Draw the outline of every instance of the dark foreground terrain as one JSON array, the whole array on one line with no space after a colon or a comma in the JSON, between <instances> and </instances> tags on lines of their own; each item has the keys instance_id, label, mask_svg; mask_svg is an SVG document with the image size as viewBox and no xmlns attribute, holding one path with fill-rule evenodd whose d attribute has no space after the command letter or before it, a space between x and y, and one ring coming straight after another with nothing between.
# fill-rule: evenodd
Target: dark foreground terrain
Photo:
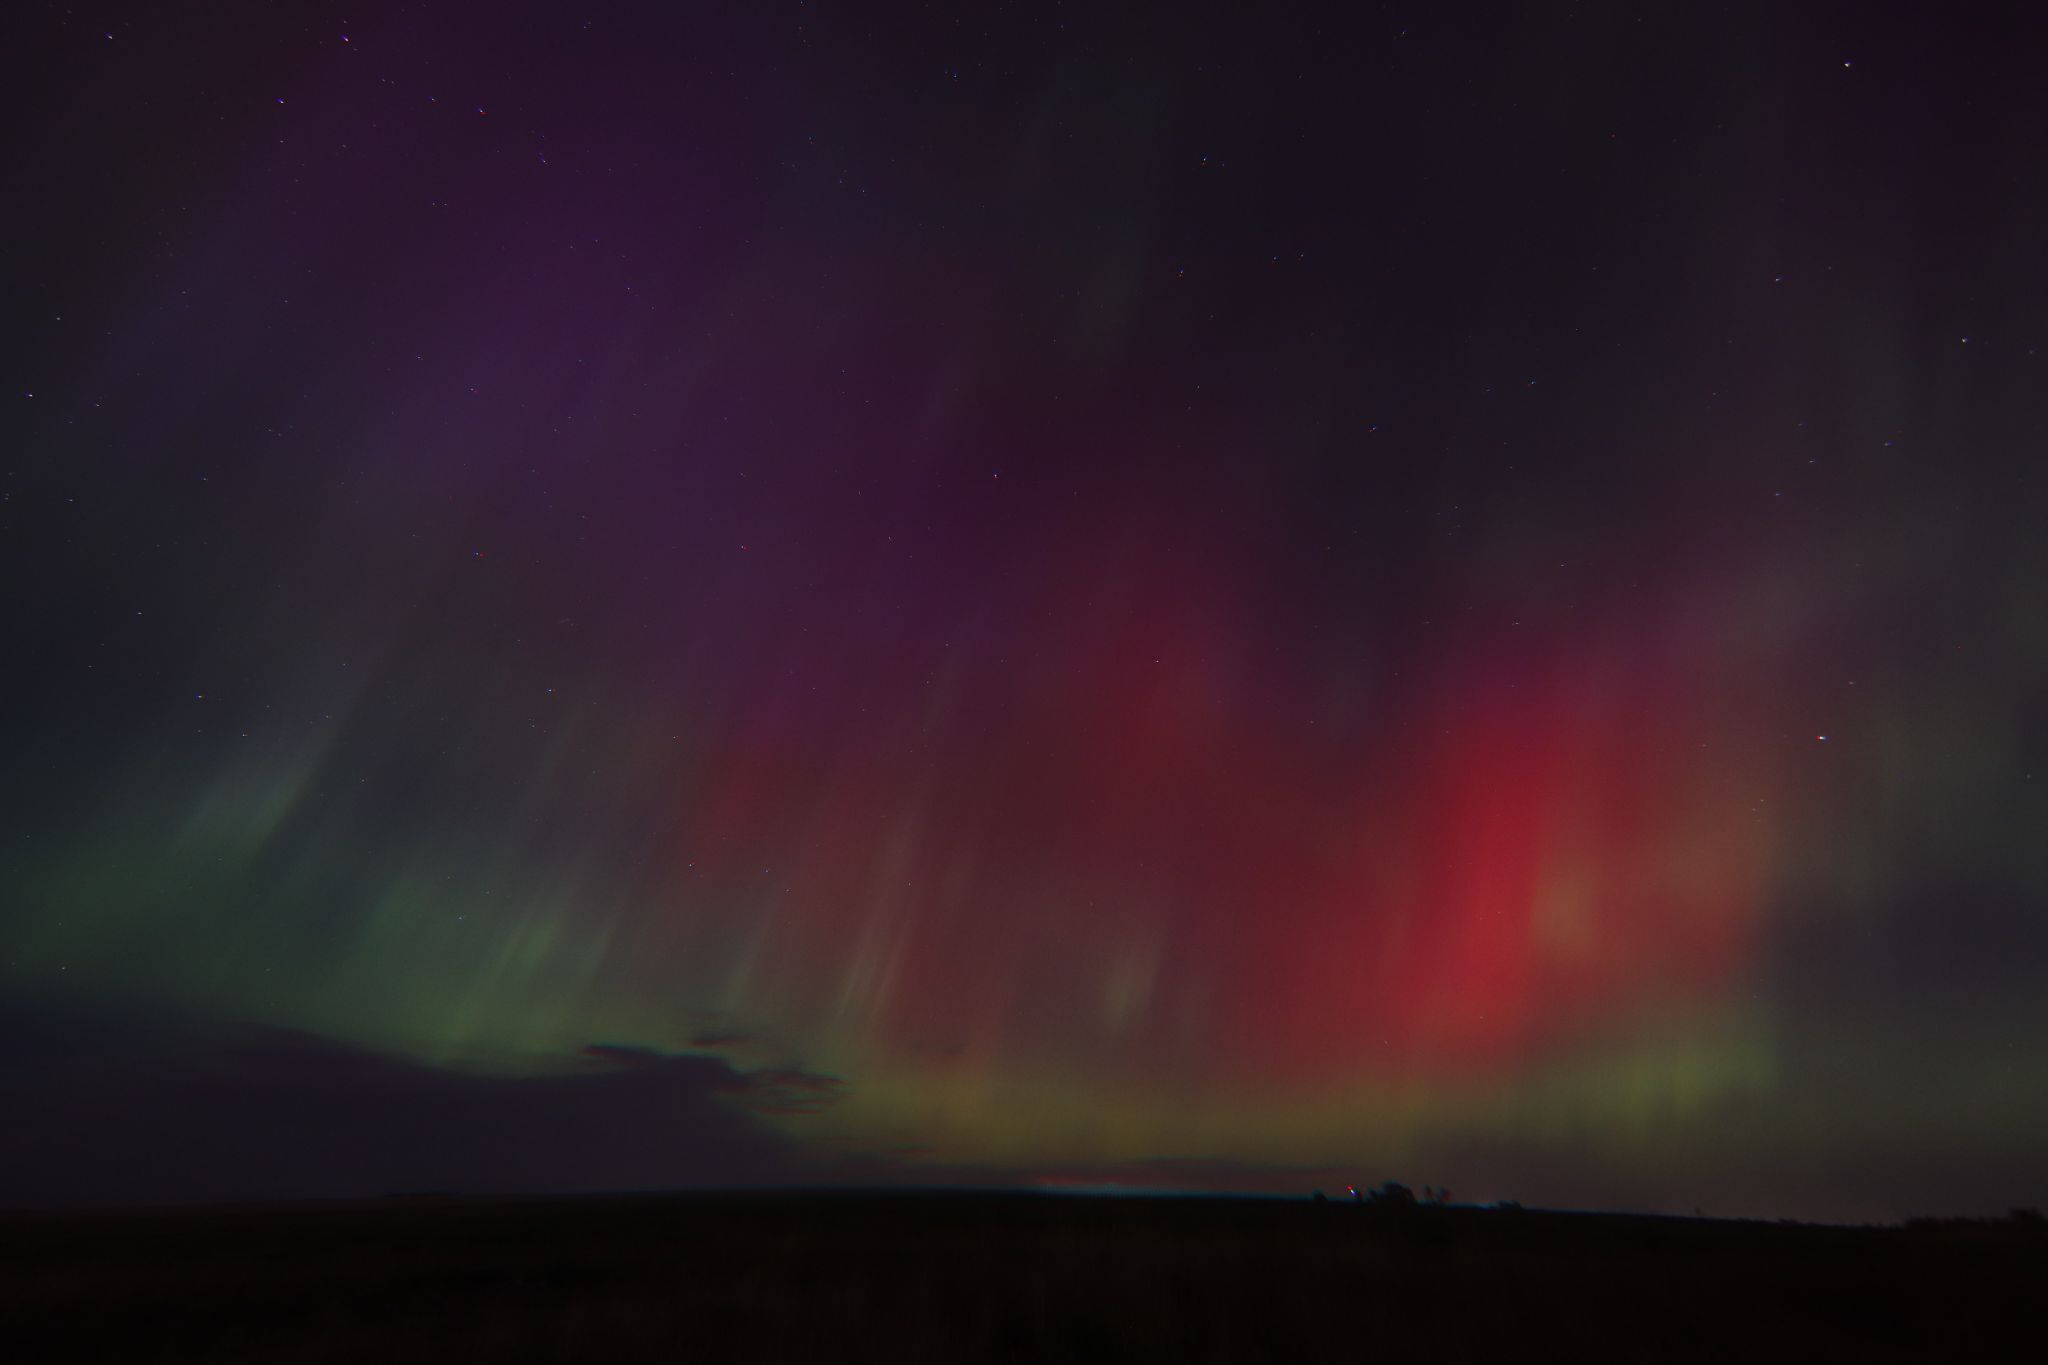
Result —
<instances>
[{"instance_id":1,"label":"dark foreground terrain","mask_svg":"<svg viewBox=\"0 0 2048 1365\"><path fill-rule=\"evenodd\" d=\"M2048 1236L2028 1222L1885 1229L1850 1229L1449 1208L1393 1210L1275 1201L1056 1198L975 1194L755 1195L504 1203L410 1201L318 1208L153 1213L0 1215L0 1351L10 1359L309 1361L856 1359L904 1361L1034 1360L1325 1361L2032 1359L2048 1339Z\"/></svg>"}]
</instances>

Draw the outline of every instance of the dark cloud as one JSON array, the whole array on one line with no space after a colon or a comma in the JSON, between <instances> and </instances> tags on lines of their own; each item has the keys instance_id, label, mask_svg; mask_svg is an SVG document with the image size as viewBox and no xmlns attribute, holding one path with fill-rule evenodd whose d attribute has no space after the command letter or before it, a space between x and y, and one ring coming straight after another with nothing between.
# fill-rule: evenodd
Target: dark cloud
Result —
<instances>
[{"instance_id":1,"label":"dark cloud","mask_svg":"<svg viewBox=\"0 0 2048 1365\"><path fill-rule=\"evenodd\" d=\"M1787 1127L1820 1135L1842 1125L1874 1128L1880 1083L1819 1046L1787 1050L1788 1093L1731 1100L1696 1118L1658 1163L1617 1162L1611 1152L1583 1144L1438 1136L1395 1164L1362 1153L1356 1165L1316 1166L1189 1157L1039 1167L941 1162L931 1150L788 1135L768 1120L824 1112L847 1091L845 1080L788 1066L747 1070L719 1057L601 1041L532 1075L483 1075L427 1065L284 1030L46 1006L0 1005L0 1208L376 1197L411 1192L505 1195L809 1185L1240 1193L1297 1196L1390 1180L1449 1188L1463 1201L1517 1200L1532 1207L1627 1208L1875 1222L1928 1213L1998 1214L2013 1204L2048 1203L2032 1145L2016 1137L1988 1141L1949 1130L1999 1129L1984 1100L2013 1089L2019 1078L1987 1085L1961 1075L1918 1096L1929 1116L1917 1140L1816 1142L1788 1152L1772 1135Z\"/></svg>"},{"instance_id":2,"label":"dark cloud","mask_svg":"<svg viewBox=\"0 0 2048 1365\"><path fill-rule=\"evenodd\" d=\"M759 1113L785 1115L818 1113L839 1099L845 1090L845 1082L839 1077L784 1068L751 1073L748 1106Z\"/></svg>"},{"instance_id":3,"label":"dark cloud","mask_svg":"<svg viewBox=\"0 0 2048 1365\"><path fill-rule=\"evenodd\" d=\"M631 1069L663 1068L696 1072L702 1062L710 1061L725 1069L733 1083L722 1090L751 1112L767 1115L817 1114L836 1102L845 1093L845 1082L839 1077L788 1066L743 1070L735 1069L727 1059L703 1057L695 1053L672 1054L644 1046L616 1044L591 1044L580 1050L583 1057ZM708 1046L694 1039L693 1046Z\"/></svg>"},{"instance_id":4,"label":"dark cloud","mask_svg":"<svg viewBox=\"0 0 2048 1365\"><path fill-rule=\"evenodd\" d=\"M691 1038L691 1047L707 1050L720 1051L757 1046L763 1041L759 1036L741 1031L728 1029L715 1029L702 1032Z\"/></svg>"},{"instance_id":5,"label":"dark cloud","mask_svg":"<svg viewBox=\"0 0 2048 1365\"><path fill-rule=\"evenodd\" d=\"M541 1075L482 1075L440 1068L286 1031L10 1006L0 1019L0 1205L19 1207L378 1196L403 1191L515 1194L790 1184L819 1177L796 1142L762 1122L761 1113L814 1113L841 1092L841 1081L796 1071L747 1073L718 1058L601 1043Z\"/></svg>"}]
</instances>

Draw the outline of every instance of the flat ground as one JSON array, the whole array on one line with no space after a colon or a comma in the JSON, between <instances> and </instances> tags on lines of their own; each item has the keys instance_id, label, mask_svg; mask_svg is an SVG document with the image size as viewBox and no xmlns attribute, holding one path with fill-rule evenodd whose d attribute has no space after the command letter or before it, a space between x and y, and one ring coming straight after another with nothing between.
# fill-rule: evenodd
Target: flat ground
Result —
<instances>
[{"instance_id":1,"label":"flat ground","mask_svg":"<svg viewBox=\"0 0 2048 1365\"><path fill-rule=\"evenodd\" d=\"M2036 1358L2048 1333L2048 1233L2017 1223L1869 1230L1466 1209L1422 1209L1398 1215L1311 1202L1072 1198L970 1194L754 1194L501 1203L419 1200L328 1207L182 1212L0 1215L0 1350L11 1359L302 1361L790 1360L1553 1361L1955 1360Z\"/></svg>"}]
</instances>

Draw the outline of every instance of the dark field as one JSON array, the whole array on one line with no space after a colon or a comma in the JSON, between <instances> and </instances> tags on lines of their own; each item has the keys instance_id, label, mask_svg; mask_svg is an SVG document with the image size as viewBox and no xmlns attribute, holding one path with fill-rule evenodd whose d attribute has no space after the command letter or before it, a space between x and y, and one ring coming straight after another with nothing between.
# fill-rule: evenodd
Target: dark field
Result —
<instances>
[{"instance_id":1,"label":"dark field","mask_svg":"<svg viewBox=\"0 0 2048 1365\"><path fill-rule=\"evenodd\" d=\"M1867 1230L1431 1207L1387 1213L1341 1204L1183 1199L1079 1199L973 1194L759 1194L509 1203L419 1201L299 1209L0 1216L0 1350L12 1359L307 1361L854 1359L918 1361L1019 1360L1932 1360L2036 1358L2048 1326L2048 1237L2026 1222Z\"/></svg>"}]
</instances>

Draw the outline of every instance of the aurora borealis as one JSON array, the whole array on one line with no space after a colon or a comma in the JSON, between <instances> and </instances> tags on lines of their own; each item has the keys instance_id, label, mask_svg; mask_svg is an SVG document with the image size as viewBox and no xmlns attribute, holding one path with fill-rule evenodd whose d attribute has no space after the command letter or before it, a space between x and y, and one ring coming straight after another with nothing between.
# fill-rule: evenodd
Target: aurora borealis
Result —
<instances>
[{"instance_id":1,"label":"aurora borealis","mask_svg":"<svg viewBox=\"0 0 2048 1365\"><path fill-rule=\"evenodd\" d=\"M1908 9L1365 9L1338 17L785 5L175 13L142 5L10 19L8 325L0 396L0 989L16 1110L41 1117L3 1154L9 1202L100 1188L65 1152L149 1146L131 1111L184 1110L194 1151L325 1113L306 1095L461 1095L447 1114L547 1114L480 1164L278 1174L265 1194L602 1181L570 1156L595 1131L710 1114L716 1141L640 1135L635 1181L1130 1184L1297 1192L1338 1177L1425 1179L1478 1199L1860 1219L2048 1200L2048 116L2034 39Z\"/></svg>"}]
</instances>

